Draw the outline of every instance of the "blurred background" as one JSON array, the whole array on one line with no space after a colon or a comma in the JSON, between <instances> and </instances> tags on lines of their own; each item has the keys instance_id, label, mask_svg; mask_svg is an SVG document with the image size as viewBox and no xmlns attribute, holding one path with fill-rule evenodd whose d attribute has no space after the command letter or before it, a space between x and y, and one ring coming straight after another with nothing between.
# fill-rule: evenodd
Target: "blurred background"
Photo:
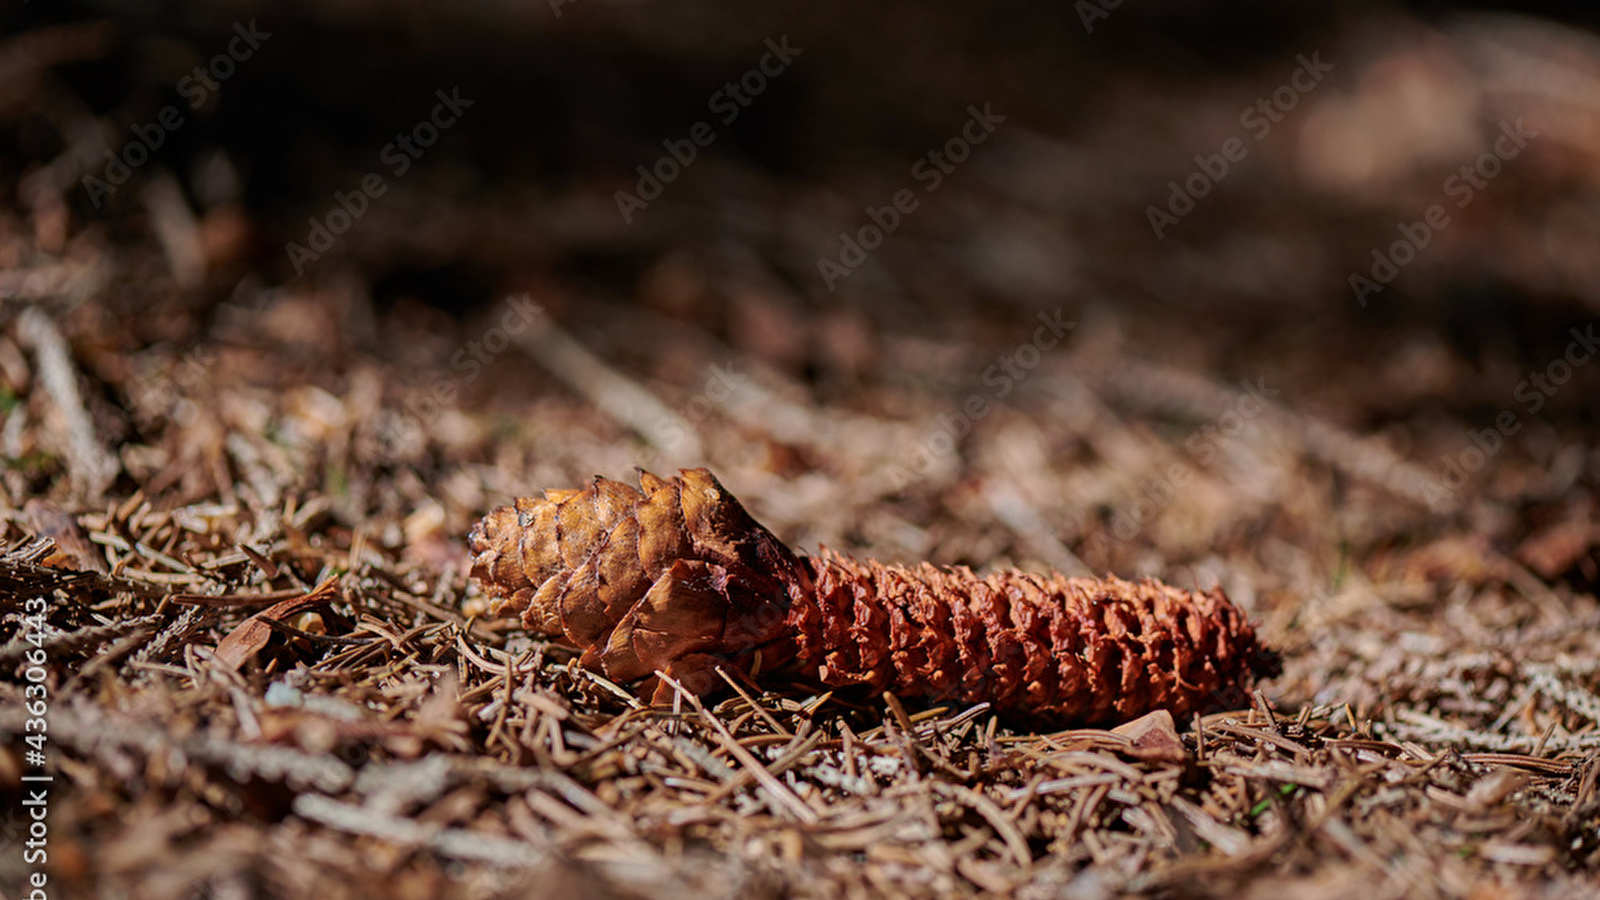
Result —
<instances>
[{"instance_id":1,"label":"blurred background","mask_svg":"<svg viewBox=\"0 0 1600 900\"><path fill-rule=\"evenodd\" d=\"M758 495L791 540L866 545L888 555L1154 572L1246 540L1316 557L1318 544L1362 549L1522 515L1524 529L1589 514L1595 368L1578 366L1549 391L1523 383L1561 357L1600 304L1596 156L1600 151L1600 46L1579 9L1500 11L1443 4L1066 4L729 7L555 0L446 10L426 4L20 4L5 10L1 254L8 321L26 304L50 311L96 379L84 401L108 463L76 479L66 430L8 439L7 501L52 491L83 499L152 479L175 500L208 494L232 466L229 433L284 432L297 479L335 491L349 517L442 503L452 535L492 499L589 474L709 462ZM8 392L47 418L13 327L1 370ZM1516 428L1479 461L1470 435L1505 412ZM1281 560L1246 579L1260 586L1283 577Z\"/></svg>"},{"instance_id":2,"label":"blurred background","mask_svg":"<svg viewBox=\"0 0 1600 900\"><path fill-rule=\"evenodd\" d=\"M316 501L327 521L439 579L452 603L468 597L461 537L475 517L512 496L648 468L707 464L783 540L901 560L1159 576L1181 586L1221 584L1291 656L1276 702L1350 702L1364 716L1395 702L1398 635L1419 655L1526 638L1552 648L1595 621L1600 345L1600 47L1593 8L1577 4L1323 3L667 3L568 0L528 3L31 3L0 10L0 450L10 538L28 535L27 500L101 511L138 496L164 509L214 502L256 509Z\"/></svg>"},{"instance_id":3,"label":"blurred background","mask_svg":"<svg viewBox=\"0 0 1600 900\"><path fill-rule=\"evenodd\" d=\"M1455 535L1481 563L1555 541L1547 574L1593 589L1594 368L1583 364L1600 300L1600 45L1579 11L1345 4L962 5L763 4L759 8L579 1L447 9L425 4L25 4L5 11L0 292L5 296L5 500L15 510L31 495L89 504L139 488L174 505L223 494L259 465L289 488L323 492L344 521L409 521L439 561L458 561L458 537L481 511L511 495L634 467L710 464L791 542L982 566L999 562L1225 582L1245 600L1345 595L1390 554ZM44 310L85 370L77 418L33 371L22 308Z\"/></svg>"}]
</instances>

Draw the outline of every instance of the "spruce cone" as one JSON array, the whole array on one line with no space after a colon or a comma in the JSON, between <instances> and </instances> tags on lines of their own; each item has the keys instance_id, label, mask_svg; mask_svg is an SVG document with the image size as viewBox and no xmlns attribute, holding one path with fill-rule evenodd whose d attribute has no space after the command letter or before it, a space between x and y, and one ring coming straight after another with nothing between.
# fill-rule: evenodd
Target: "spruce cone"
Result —
<instances>
[{"instance_id":1,"label":"spruce cone","mask_svg":"<svg viewBox=\"0 0 1600 900\"><path fill-rule=\"evenodd\" d=\"M623 682L646 678L659 669L702 696L721 686L715 666L754 674L786 668L829 686L864 684L901 695L972 703L987 700L1000 712L1039 721L1105 724L1165 708L1178 718L1204 708L1240 703L1255 677L1277 673L1277 657L1258 643L1252 626L1222 592L1188 592L1158 583L999 572L981 578L966 568L905 567L843 557L825 550L817 557L799 558L752 518L706 469L692 469L666 480L641 471L641 490L598 477L584 490L547 490L543 499L523 498L491 512L471 530L472 574L492 597L495 614L516 614L529 630L562 637L585 650L581 662ZM667 685L656 683L654 700L671 700Z\"/></svg>"}]
</instances>

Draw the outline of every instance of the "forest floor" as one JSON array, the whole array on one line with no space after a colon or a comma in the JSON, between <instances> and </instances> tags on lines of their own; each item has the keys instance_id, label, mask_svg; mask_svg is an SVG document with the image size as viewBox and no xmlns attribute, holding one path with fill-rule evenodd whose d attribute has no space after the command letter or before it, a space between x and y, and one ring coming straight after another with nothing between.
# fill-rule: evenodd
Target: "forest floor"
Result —
<instances>
[{"instance_id":1,"label":"forest floor","mask_svg":"<svg viewBox=\"0 0 1600 900\"><path fill-rule=\"evenodd\" d=\"M1365 249L1404 212L1366 206L1357 238L1322 239L1353 222L1300 205L1294 224L1244 219L1249 236L1206 256L1152 241L1136 205L1120 220L1175 264L1161 272L1138 254L1103 262L1093 240L1138 247L1082 218L1051 218L1016 198L1055 202L1028 161L1049 148L1019 138L895 237L843 293L793 287L815 254L776 243L828 205L781 179L757 188L709 167L696 191L742 197L738 209L651 207L647 231L595 232L616 184L583 180L527 209L419 206L425 184L401 185L310 278L286 281L282 254L251 255L271 217L234 202L193 214L171 176L153 168L110 224L71 213L79 180L39 167L9 190L0 236L0 797L6 804L0 894L20 898L30 873L46 874L54 897L947 897L1580 898L1600 893L1600 465L1593 403L1596 300L1552 289L1547 245L1500 240L1582 182L1576 148L1600 131L1545 131L1546 165L1507 175L1471 221L1441 240L1375 324L1349 295L1334 247ZM1180 587L1223 587L1286 662L1247 704L1156 729L1155 751L1123 730L1024 731L973 708L781 685L657 709L574 663L573 650L492 617L466 574L465 532L487 509L543 489L703 463L785 543L892 560L1159 578ZM471 303L435 303L424 286L384 287L372 255L423 253L463 248L506 275ZM1470 265L1496 240L1498 291L1435 306L1428 273ZM1026 296L1022 286L1055 279L1051 221L1084 241L1069 288ZM1124 135L1080 144L1106 178L1127 178ZM1133 93L1107 131L1160 121L1162 97ZM1161 277L1212 304L1197 314L1162 298ZM1236 114L1237 83L1185 101ZM50 774L42 832L23 804ZM530 235L539 255L517 270L511 235ZM48 849L45 863L11 852L33 836ZM1308 287L1306 266L1334 271L1330 289ZM1244 257L1272 291L1239 285ZM901 166L865 197L892 197ZM1397 208L1437 191L1431 173ZM968 215L986 229L946 229Z\"/></svg>"}]
</instances>

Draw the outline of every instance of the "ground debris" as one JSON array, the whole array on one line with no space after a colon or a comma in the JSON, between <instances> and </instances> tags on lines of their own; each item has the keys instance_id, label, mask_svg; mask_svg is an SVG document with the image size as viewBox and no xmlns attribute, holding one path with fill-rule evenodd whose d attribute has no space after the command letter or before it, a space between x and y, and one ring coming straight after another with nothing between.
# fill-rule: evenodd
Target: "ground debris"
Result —
<instances>
[{"instance_id":1,"label":"ground debris","mask_svg":"<svg viewBox=\"0 0 1600 900\"><path fill-rule=\"evenodd\" d=\"M212 57L182 16L125 18L101 3L96 22L5 37L0 256L0 793L0 894L18 896L31 699L48 694L50 874L60 896L514 898L932 897L1581 898L1600 896L1600 498L1599 366L1573 362L1600 306L1591 217L1600 132L1571 99L1600 94L1600 59L1588 34L1488 15L1443 26L1386 9L1324 33L1335 77L1164 241L1139 209L1190 183L1182 169L1283 74L1280 42L1179 86L1170 60L1114 84L1046 70L1122 53L1066 53L1038 15L969 19L961 3L849 8L852 28L808 28L806 59L637 224L620 226L613 197L664 133L610 135L593 112L682 124L673 89L720 81L743 35L830 23L807 4L753 4L646 20L665 4L607 4L486 28L504 11L368 19L371 4L308 5L272 44L99 208L82 189L166 101L180 70L78 98L78 87L130 65L160 73ZM895 692L891 682L807 685L759 653L640 698L638 673L585 667L584 650L502 619L469 576L471 523L536 489L705 465L786 545L897 563L1156 579L1183 591L1225 593L1285 670L1194 715L1159 711L1109 728L1032 727L1009 718L1004 695ZM883 216L914 156L866 144L931 141L937 118L1029 84L1013 123L835 290L817 280L817 252ZM1524 113L1544 136L1370 307L1343 294L1344 279L1438 195L1439 177ZM367 197L340 167L371 162L407 99L395 76L468 82L437 61L455 42L495 87L411 176ZM1170 628L1162 645L1124 621L1101 667L1111 699L1204 629ZM316 210L361 219L302 277L276 251ZM1020 28L1028 48L996 66L954 65L939 41ZM837 81L907 33L940 50L934 68ZM1129 32L1189 4L1147 4L1091 38L1104 49ZM353 34L407 53L399 65L349 65ZM839 593L829 622L855 640L858 608ZM871 574L915 619L914 584ZM1518 382L1558 371L1566 387L1527 395ZM824 131L870 137L832 150L809 143ZM1108 725L1147 705L1099 702ZM888 96L916 99L914 116L885 115ZM78 14L37 2L18 21ZM701 42L714 24L716 54L682 58Z\"/></svg>"}]
</instances>

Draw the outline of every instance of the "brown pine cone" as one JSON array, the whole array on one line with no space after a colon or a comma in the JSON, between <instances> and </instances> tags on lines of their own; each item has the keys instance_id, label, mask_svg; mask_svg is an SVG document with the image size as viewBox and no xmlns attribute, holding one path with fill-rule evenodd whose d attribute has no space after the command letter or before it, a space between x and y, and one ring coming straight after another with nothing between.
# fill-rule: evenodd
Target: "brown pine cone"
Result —
<instances>
[{"instance_id":1,"label":"brown pine cone","mask_svg":"<svg viewBox=\"0 0 1600 900\"><path fill-rule=\"evenodd\" d=\"M1205 708L1239 703L1255 677L1277 673L1277 657L1258 643L1253 628L1221 592L1188 592L1154 582L1041 576L1009 570L980 577L966 568L906 567L843 557L824 550L819 556L800 559L748 514L706 469L691 469L669 480L641 472L642 491L598 477L584 490L556 490L491 511L471 532L472 574L492 597L495 614L515 614L532 631L565 638L585 651L581 662L625 683L662 671L702 696L721 686L715 666L755 674L788 668L828 686L865 685L907 696L990 703L1000 712L1042 721L1103 724L1166 708L1178 717ZM653 699L670 701L672 692L658 682Z\"/></svg>"}]
</instances>

